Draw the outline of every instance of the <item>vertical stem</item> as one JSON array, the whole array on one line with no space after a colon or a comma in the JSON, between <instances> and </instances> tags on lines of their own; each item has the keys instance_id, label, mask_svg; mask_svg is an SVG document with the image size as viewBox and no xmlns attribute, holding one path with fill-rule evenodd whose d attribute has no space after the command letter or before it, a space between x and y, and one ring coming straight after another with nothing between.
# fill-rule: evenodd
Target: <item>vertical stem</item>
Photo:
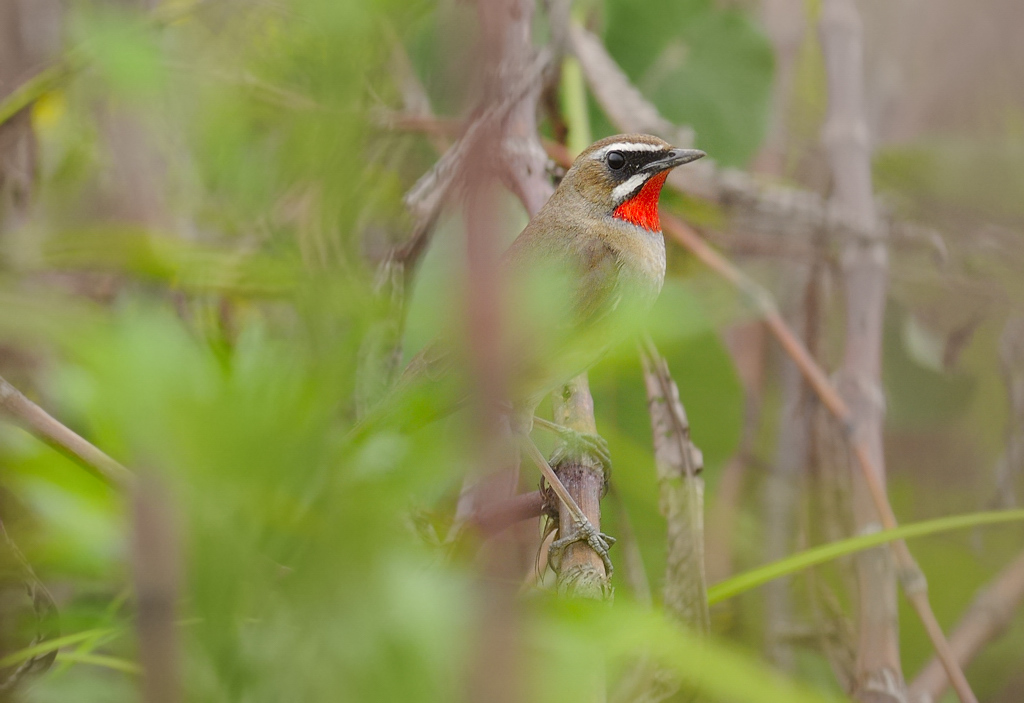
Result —
<instances>
[{"instance_id":1,"label":"vertical stem","mask_svg":"<svg viewBox=\"0 0 1024 703\"><path fill-rule=\"evenodd\" d=\"M809 458L811 415L806 401L807 389L799 371L790 359L782 357L782 406L775 458L762 486L762 513L764 521L764 559L780 560L791 550L795 531L798 501ZM789 140L788 119L799 49L805 33L805 9L803 0L764 0L761 4L761 20L772 42L776 64L769 132L755 162L758 171L778 176L783 174ZM781 579L765 586L765 647L767 656L782 670L792 670L795 662L790 633L793 628L793 611L789 579ZM807 343L806 290L810 281L810 263L805 261L784 263L785 277L789 280L788 313L803 340ZM807 228L794 225L794 236L808 236Z\"/></svg>"},{"instance_id":2,"label":"vertical stem","mask_svg":"<svg viewBox=\"0 0 1024 703\"><path fill-rule=\"evenodd\" d=\"M747 470L757 438L762 400L766 350L766 337L764 324L758 320L739 324L727 329L725 341L744 389L744 414L742 434L734 455L722 470L708 516L706 568L709 582L717 582L732 575L734 554L736 550L735 537L739 509Z\"/></svg>"},{"instance_id":3,"label":"vertical stem","mask_svg":"<svg viewBox=\"0 0 1024 703\"><path fill-rule=\"evenodd\" d=\"M599 599L607 598L611 593L611 586L602 560L586 542L574 542L566 548L559 568L558 583L559 591L577 596ZM581 458L575 457L554 467L556 474L589 521L600 531L600 501L604 491L605 477L598 463L585 456ZM582 433L597 434L594 411L586 374L581 374L565 385L555 402L554 422ZM567 505L559 502L559 537L565 538L574 536L578 530Z\"/></svg>"},{"instance_id":4,"label":"vertical stem","mask_svg":"<svg viewBox=\"0 0 1024 703\"><path fill-rule=\"evenodd\" d=\"M804 0L761 0L761 17L762 23L772 43L775 60L775 68L769 129L755 164L756 170L777 175L782 175L789 140L788 119L794 82L796 77L797 59L806 28Z\"/></svg>"},{"instance_id":5,"label":"vertical stem","mask_svg":"<svg viewBox=\"0 0 1024 703\"><path fill-rule=\"evenodd\" d=\"M764 559L770 561L781 559L792 551L800 493L809 456L811 422L812 416L807 399L806 385L798 369L787 356L781 359L782 369L782 410L775 458L762 486L762 513L764 521ZM765 644L768 657L780 668L791 671L795 663L793 650L789 643L789 631L793 625L792 603L790 597L790 579L775 580L764 588L766 622L765 627ZM799 278L807 279L807 266L800 266L801 271L795 272ZM802 316L805 306L797 304L794 312Z\"/></svg>"},{"instance_id":6,"label":"vertical stem","mask_svg":"<svg viewBox=\"0 0 1024 703\"><path fill-rule=\"evenodd\" d=\"M820 26L829 90L829 109L823 137L830 158L834 185L833 206L839 217L865 231L877 230L870 166L870 152L863 94L861 21L852 0L825 0ZM851 425L877 474L874 479L884 486L885 475L882 430L884 403L881 386L882 331L887 289L887 248L881 236L868 239L850 238L843 247L842 260L846 297L846 343L838 387L851 412ZM857 653L855 695L863 701L903 701L905 695L899 648L895 574L889 550L880 548L857 555L859 639ZM858 534L882 528L866 479L856 471L852 481L853 516Z\"/></svg>"},{"instance_id":7,"label":"vertical stem","mask_svg":"<svg viewBox=\"0 0 1024 703\"><path fill-rule=\"evenodd\" d=\"M1024 317L1014 315L1005 324L1000 338L999 349L1001 368L1008 395L1008 416L1006 432L1006 444L1003 455L996 467L994 504L999 507L1009 508L1017 505L1016 486L1021 472L1024 467Z\"/></svg>"},{"instance_id":8,"label":"vertical stem","mask_svg":"<svg viewBox=\"0 0 1024 703\"><path fill-rule=\"evenodd\" d=\"M581 66L577 58L569 56L563 60L562 73L562 108L566 122L569 127L567 147L574 156L579 154L591 143L592 139L590 135L587 100Z\"/></svg>"},{"instance_id":9,"label":"vertical stem","mask_svg":"<svg viewBox=\"0 0 1024 703\"><path fill-rule=\"evenodd\" d=\"M640 351L649 410L659 489L659 507L667 522L667 551L664 596L665 609L676 619L699 633L706 634L710 631L710 615L707 599L707 582L704 557L703 480L699 475L703 464L702 456L690 440L688 419L666 362L648 338ZM674 697L683 686L677 676L652 662L643 660L617 690L614 701L624 703L656 703Z\"/></svg>"},{"instance_id":10,"label":"vertical stem","mask_svg":"<svg viewBox=\"0 0 1024 703\"><path fill-rule=\"evenodd\" d=\"M176 703L181 700L178 633L176 623L180 563L177 540L167 495L154 476L148 474L141 477L135 485L133 505L134 536L132 557L137 604L137 631L139 646L139 658L142 668L142 700L146 703Z\"/></svg>"},{"instance_id":11,"label":"vertical stem","mask_svg":"<svg viewBox=\"0 0 1024 703\"><path fill-rule=\"evenodd\" d=\"M482 460L489 466L496 460L502 474L514 478L519 459L502 450L500 433L511 436L496 414L499 401L507 396L501 323L501 271L497 249L495 188L501 179L519 197L532 217L552 193L544 170L545 158L537 137L536 112L541 86L528 90L510 106L504 119L487 118L488 110L509 100L509 95L517 95L512 86L528 76L537 56L531 40L535 0L491 0L477 4L484 94L475 131L471 127L462 139L469 140L464 183L469 271L467 319L480 415L484 419ZM485 544L480 585L482 606L469 675L467 697L471 702L510 703L523 699L519 671L521 633L515 585L518 576L513 543L507 534ZM483 505L491 505L509 496L500 494L492 482L481 497Z\"/></svg>"},{"instance_id":12,"label":"vertical stem","mask_svg":"<svg viewBox=\"0 0 1024 703\"><path fill-rule=\"evenodd\" d=\"M668 549L664 598L666 608L678 618L697 631L705 634L710 632L710 617L707 600L707 584L704 557L703 480L700 475L704 463L701 454L690 440L690 428L677 386L671 376L666 362L648 339L641 355L650 414L660 493L660 507L668 524Z\"/></svg>"}]
</instances>

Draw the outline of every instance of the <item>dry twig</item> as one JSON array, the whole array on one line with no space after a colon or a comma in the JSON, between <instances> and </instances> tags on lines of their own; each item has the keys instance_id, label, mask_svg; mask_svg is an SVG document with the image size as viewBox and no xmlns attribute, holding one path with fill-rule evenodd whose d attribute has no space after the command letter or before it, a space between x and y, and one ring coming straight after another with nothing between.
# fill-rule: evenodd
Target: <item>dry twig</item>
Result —
<instances>
[{"instance_id":1,"label":"dry twig","mask_svg":"<svg viewBox=\"0 0 1024 703\"><path fill-rule=\"evenodd\" d=\"M99 449L55 419L26 397L6 380L0 377L0 413L23 427L46 443L77 461L91 472L111 484L121 488L127 488L131 483L134 476L131 472Z\"/></svg>"},{"instance_id":2,"label":"dry twig","mask_svg":"<svg viewBox=\"0 0 1024 703\"><path fill-rule=\"evenodd\" d=\"M987 586L980 591L970 608L950 635L950 647L961 666L968 665L987 643L996 639L1007 630L1013 618L1013 614L1024 600L1024 553L1013 561ZM950 684L941 661L934 657L909 686L910 700L914 703L931 703L941 698Z\"/></svg>"}]
</instances>

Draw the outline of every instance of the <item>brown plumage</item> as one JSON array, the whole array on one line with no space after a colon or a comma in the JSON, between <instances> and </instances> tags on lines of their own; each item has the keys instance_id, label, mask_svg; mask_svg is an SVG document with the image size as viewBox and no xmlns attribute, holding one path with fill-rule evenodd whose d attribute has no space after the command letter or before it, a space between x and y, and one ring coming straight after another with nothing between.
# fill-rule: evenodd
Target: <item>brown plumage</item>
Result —
<instances>
[{"instance_id":1,"label":"brown plumage","mask_svg":"<svg viewBox=\"0 0 1024 703\"><path fill-rule=\"evenodd\" d=\"M658 198L668 170L705 156L702 151L677 149L653 135L633 134L608 137L595 143L579 155L551 197L512 244L502 259L512 294L506 322L506 348L515 350L508 360L508 372L518 424L529 427L534 409L544 395L592 366L616 340L624 326L621 322L646 311L656 299L664 282L666 259L664 241L657 215ZM442 376L455 363L449 350L432 343L412 360L400 379L396 391L409 387L417 378Z\"/></svg>"},{"instance_id":2,"label":"brown plumage","mask_svg":"<svg viewBox=\"0 0 1024 703\"><path fill-rule=\"evenodd\" d=\"M524 400L534 400L593 365L616 340L608 337L624 327L622 318L644 312L655 302L664 282L666 259L664 240L657 217L658 196L668 170L705 156L701 151L676 149L657 137L642 134L615 135L596 142L579 155L549 200L513 243L503 258L514 279L528 278L535 270L558 271L567 278L567 337L598 330L583 341L564 359L553 359L545 353L546 378L529 379L519 392ZM566 341L556 337L542 346L556 356Z\"/></svg>"}]
</instances>

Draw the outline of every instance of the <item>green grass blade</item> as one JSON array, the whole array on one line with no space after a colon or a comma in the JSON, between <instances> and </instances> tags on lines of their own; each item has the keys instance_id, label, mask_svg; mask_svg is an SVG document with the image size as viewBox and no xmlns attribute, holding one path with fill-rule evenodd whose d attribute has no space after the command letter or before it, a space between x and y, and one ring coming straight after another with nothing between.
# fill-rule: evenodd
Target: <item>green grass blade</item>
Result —
<instances>
[{"instance_id":1,"label":"green grass blade","mask_svg":"<svg viewBox=\"0 0 1024 703\"><path fill-rule=\"evenodd\" d=\"M58 653L57 660L97 666L129 674L139 674L141 671L140 667L134 663L120 658L105 655L87 654L67 653Z\"/></svg>"},{"instance_id":2,"label":"green grass blade","mask_svg":"<svg viewBox=\"0 0 1024 703\"><path fill-rule=\"evenodd\" d=\"M959 529L1024 520L1024 509L975 513L948 517L900 526L896 529L851 538L813 548L727 579L709 588L708 595L709 604L715 604L748 591L770 581L834 559L878 546L897 539L906 539Z\"/></svg>"},{"instance_id":3,"label":"green grass blade","mask_svg":"<svg viewBox=\"0 0 1024 703\"><path fill-rule=\"evenodd\" d=\"M102 637L119 633L119 628L100 628L80 632L45 641L9 654L0 660L0 667L9 667L20 663L33 657L72 645L97 637Z\"/></svg>"}]
</instances>

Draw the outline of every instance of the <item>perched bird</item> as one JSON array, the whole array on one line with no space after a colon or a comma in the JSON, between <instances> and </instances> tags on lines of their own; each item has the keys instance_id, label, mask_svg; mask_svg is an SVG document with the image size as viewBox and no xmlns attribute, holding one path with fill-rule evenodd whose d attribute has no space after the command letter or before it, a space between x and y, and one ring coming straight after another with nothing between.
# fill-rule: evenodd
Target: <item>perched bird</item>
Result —
<instances>
[{"instance_id":1,"label":"perched bird","mask_svg":"<svg viewBox=\"0 0 1024 703\"><path fill-rule=\"evenodd\" d=\"M595 143L580 154L546 203L506 251L502 264L512 291L504 320L509 331L503 347L510 350L507 364L514 431L527 437L533 425L535 408L547 393L559 387L597 362L630 325L624 324L653 305L663 285L666 268L666 253L658 212L659 195L671 169L706 156L701 150L677 149L654 135L633 134L608 137ZM408 388L424 377L437 379L457 365L451 348L439 343L430 344L412 360L396 385L396 391ZM607 448L602 439L544 423L561 434L566 443L608 464ZM535 446L528 442L526 447L558 495L568 504L571 500ZM607 545L577 508L580 536L606 558Z\"/></svg>"},{"instance_id":2,"label":"perched bird","mask_svg":"<svg viewBox=\"0 0 1024 703\"><path fill-rule=\"evenodd\" d=\"M655 302L664 282L667 256L658 213L659 196L671 168L699 159L706 154L699 150L675 149L661 138L642 134L616 135L594 143L577 157L554 193L512 244L503 258L514 282L521 284L516 293L521 295L523 279L529 284L534 276L560 275L565 285L559 292L565 296L560 309L552 315L561 329L547 335L529 334L550 339L542 353L534 354L545 370L536 378L529 378L530 369L515 369L522 376L516 404L531 414L542 396L593 365L617 340L613 338L617 331L629 328L626 319L643 313ZM531 318L539 316L547 303L526 306ZM597 334L582 334L582 344L571 344L580 334L597 330Z\"/></svg>"}]
</instances>

